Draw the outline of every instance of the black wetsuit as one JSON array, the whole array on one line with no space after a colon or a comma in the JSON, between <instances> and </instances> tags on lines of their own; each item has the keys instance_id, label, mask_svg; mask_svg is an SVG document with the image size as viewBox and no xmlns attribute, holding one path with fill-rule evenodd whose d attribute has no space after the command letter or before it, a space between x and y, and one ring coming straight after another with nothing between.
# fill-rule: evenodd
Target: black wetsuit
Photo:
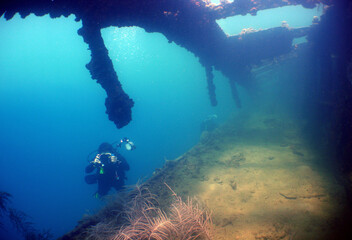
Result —
<instances>
[{"instance_id":1,"label":"black wetsuit","mask_svg":"<svg viewBox=\"0 0 352 240\"><path fill-rule=\"evenodd\" d=\"M98 192L99 197L106 195L112 187L116 189L116 191L120 190L124 186L124 182L126 178L125 172L129 170L129 166L127 162L124 157L116 152L112 153L113 155L117 157L117 162L112 162L110 156L102 154L100 157L100 163L94 163L94 161L90 162L90 164L86 167L85 172L90 174L95 169L97 170L95 174L85 176L85 181L89 184L93 184L98 183L98 189L97 194Z\"/></svg>"}]
</instances>

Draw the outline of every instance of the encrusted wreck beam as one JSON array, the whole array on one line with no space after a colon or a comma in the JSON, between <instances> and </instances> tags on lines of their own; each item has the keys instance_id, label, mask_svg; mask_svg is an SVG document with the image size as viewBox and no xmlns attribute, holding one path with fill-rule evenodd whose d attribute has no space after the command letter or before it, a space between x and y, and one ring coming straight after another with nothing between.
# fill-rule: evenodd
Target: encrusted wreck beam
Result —
<instances>
[{"instance_id":1,"label":"encrusted wreck beam","mask_svg":"<svg viewBox=\"0 0 352 240\"><path fill-rule=\"evenodd\" d=\"M99 84L103 87L107 94L107 97L105 101L106 111L110 120L114 122L117 127L120 128L128 124L131 120L131 108L133 107L134 103L123 90L113 66L112 62L108 55L108 51L105 46L100 32L100 28L97 28L94 23L87 23L84 21L83 27L78 31L79 35L83 36L85 42L88 44L91 51L91 61L86 66L90 72L93 79L96 79Z\"/></svg>"},{"instance_id":2,"label":"encrusted wreck beam","mask_svg":"<svg viewBox=\"0 0 352 240\"><path fill-rule=\"evenodd\" d=\"M219 19L237 15L245 15L247 14L256 15L258 11L267 9L287 6L292 5L301 5L306 8L313 8L319 3L330 5L332 4L333 0L235 0L231 1L227 0L221 0L219 4L214 4L209 0L203 0L207 8L209 13L209 17L215 19Z\"/></svg>"},{"instance_id":3,"label":"encrusted wreck beam","mask_svg":"<svg viewBox=\"0 0 352 240\"><path fill-rule=\"evenodd\" d=\"M216 23L216 19L234 15L250 13L254 14L258 10L283 6L300 4L307 7L313 7L319 0L236 0L232 3L223 2L217 7L205 1L196 0L72 0L14 0L0 3L0 15L4 15L7 20L11 19L17 12L24 18L32 12L38 16L49 14L52 18L74 14L77 21L82 20L82 28L79 33L90 47L92 59L87 66L92 76L105 90L108 96L105 103L110 120L114 121L115 125L120 128L128 124L131 119L131 109L134 103L123 90L119 82L100 33L100 29L112 26L122 27L127 26L138 26L143 28L148 32L159 32L165 35L167 39L192 52L198 57L202 65L206 67L209 93L212 104L216 105L215 90L210 69L214 68L220 71L229 78L233 96L238 106L240 106L236 88L237 83L247 87L251 84L250 77L250 65L258 63L261 59L273 57L286 53L291 49L292 40L294 37L293 30L283 27L258 32L241 34L237 36L228 37ZM328 3L332 0L320 0Z\"/></svg>"},{"instance_id":4,"label":"encrusted wreck beam","mask_svg":"<svg viewBox=\"0 0 352 240\"><path fill-rule=\"evenodd\" d=\"M215 88L216 88L213 81L214 76L212 72L212 67L210 66L205 66L206 71L206 75L208 88L208 92L212 107L217 105L217 101L215 92Z\"/></svg>"}]
</instances>

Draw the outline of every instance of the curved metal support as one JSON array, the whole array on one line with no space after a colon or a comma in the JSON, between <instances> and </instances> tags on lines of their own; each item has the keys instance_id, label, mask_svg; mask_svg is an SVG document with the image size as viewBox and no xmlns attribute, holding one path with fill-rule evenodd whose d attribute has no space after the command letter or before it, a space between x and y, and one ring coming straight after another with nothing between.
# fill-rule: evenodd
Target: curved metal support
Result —
<instances>
[{"instance_id":1,"label":"curved metal support","mask_svg":"<svg viewBox=\"0 0 352 240\"><path fill-rule=\"evenodd\" d=\"M112 62L108 55L108 51L105 46L101 34L100 29L92 24L87 24L86 21L82 28L78 30L78 34L82 36L84 40L89 46L91 53L91 61L86 66L90 72L93 79L96 79L99 84L103 87L107 94L107 97L105 101L106 111L110 120L114 122L117 128L121 128L126 125L131 121L131 108L133 107L134 103L123 90L113 66Z\"/></svg>"}]
</instances>

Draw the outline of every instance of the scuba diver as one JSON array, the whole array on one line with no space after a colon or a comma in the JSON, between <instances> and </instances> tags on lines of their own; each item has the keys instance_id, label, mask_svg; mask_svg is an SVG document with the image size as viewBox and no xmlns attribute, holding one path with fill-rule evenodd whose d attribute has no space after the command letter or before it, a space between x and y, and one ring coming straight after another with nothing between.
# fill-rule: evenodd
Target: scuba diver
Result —
<instances>
[{"instance_id":1,"label":"scuba diver","mask_svg":"<svg viewBox=\"0 0 352 240\"><path fill-rule=\"evenodd\" d=\"M86 167L85 171L87 174L92 173L96 168L96 172L94 174L86 175L85 180L87 184L93 184L98 183L98 191L93 195L97 198L100 198L106 195L112 187L117 191L121 189L124 185L124 181L126 180L125 172L129 170L129 166L127 162L123 156L117 152L117 150L112 146L114 145L104 142L99 147L97 151L98 152L92 161L90 161L88 166ZM117 144L117 147L121 147L124 142L125 144L126 150L131 150L135 149L134 143L127 138L125 138L120 140L119 144ZM89 153L88 158L92 155Z\"/></svg>"},{"instance_id":2,"label":"scuba diver","mask_svg":"<svg viewBox=\"0 0 352 240\"><path fill-rule=\"evenodd\" d=\"M201 124L201 131L204 132L202 131L207 131L211 132L212 131L216 128L218 127L218 121L217 123L218 116L215 114L211 115L207 116L207 117Z\"/></svg>"}]
</instances>

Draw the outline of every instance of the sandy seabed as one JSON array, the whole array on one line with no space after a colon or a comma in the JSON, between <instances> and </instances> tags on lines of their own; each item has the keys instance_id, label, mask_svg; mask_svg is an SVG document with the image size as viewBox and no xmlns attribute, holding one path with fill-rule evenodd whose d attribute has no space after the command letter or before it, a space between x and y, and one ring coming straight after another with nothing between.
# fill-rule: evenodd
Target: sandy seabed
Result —
<instances>
[{"instance_id":1,"label":"sandy seabed","mask_svg":"<svg viewBox=\"0 0 352 240\"><path fill-rule=\"evenodd\" d=\"M338 183L331 171L322 164L327 156L309 146L303 136L301 122L294 122L283 117L258 114L254 116L243 116L229 122L212 132L203 132L200 143L176 160L167 161L163 169L156 173L150 182L160 186L156 182L162 181L171 186L174 191L183 197L190 196L194 197L211 212L214 226L213 235L215 240L246 239L332 239L346 205L344 188ZM163 195L159 189L159 197Z\"/></svg>"}]
</instances>

